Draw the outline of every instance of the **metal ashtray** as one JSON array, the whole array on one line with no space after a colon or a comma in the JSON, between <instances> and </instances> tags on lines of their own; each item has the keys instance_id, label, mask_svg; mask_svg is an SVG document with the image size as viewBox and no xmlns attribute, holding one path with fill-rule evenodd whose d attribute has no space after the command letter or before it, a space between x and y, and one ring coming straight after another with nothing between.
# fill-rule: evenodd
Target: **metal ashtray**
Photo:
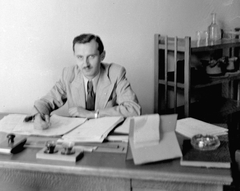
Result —
<instances>
[{"instance_id":1,"label":"metal ashtray","mask_svg":"<svg viewBox=\"0 0 240 191\"><path fill-rule=\"evenodd\" d=\"M220 142L217 136L210 135L206 135L198 134L194 136L193 136L191 140L191 144L195 149L203 151L208 151L217 149L220 145Z\"/></svg>"}]
</instances>

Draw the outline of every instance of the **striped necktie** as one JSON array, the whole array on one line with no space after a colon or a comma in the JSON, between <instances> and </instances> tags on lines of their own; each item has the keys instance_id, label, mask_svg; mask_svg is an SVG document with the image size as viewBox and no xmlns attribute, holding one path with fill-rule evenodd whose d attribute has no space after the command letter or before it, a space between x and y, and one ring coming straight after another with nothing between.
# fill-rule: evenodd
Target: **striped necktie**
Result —
<instances>
[{"instance_id":1,"label":"striped necktie","mask_svg":"<svg viewBox=\"0 0 240 191\"><path fill-rule=\"evenodd\" d=\"M87 86L87 93L88 91L87 95L87 99L86 108L88 110L94 110L95 108L95 95L93 89L93 85L92 81L88 81Z\"/></svg>"}]
</instances>

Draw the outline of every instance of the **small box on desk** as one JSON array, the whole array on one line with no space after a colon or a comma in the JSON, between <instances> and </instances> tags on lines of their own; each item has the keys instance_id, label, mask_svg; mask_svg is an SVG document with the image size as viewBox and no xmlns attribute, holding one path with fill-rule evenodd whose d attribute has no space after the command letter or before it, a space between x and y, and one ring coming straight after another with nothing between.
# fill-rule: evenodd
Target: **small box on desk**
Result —
<instances>
[{"instance_id":1,"label":"small box on desk","mask_svg":"<svg viewBox=\"0 0 240 191\"><path fill-rule=\"evenodd\" d=\"M81 150L74 150L73 153L67 154L65 154L63 149L61 149L63 148L58 146L54 149L56 150L52 153L48 153L46 148L41 149L36 155L37 160L38 159L51 160L61 161L70 162L76 162L82 158L83 156L83 151Z\"/></svg>"}]
</instances>

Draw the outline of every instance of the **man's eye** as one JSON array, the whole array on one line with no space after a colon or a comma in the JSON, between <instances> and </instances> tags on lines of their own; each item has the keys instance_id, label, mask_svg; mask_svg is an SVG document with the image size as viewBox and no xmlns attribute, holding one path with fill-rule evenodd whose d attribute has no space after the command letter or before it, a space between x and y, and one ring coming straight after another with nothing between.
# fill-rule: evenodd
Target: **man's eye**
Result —
<instances>
[{"instance_id":1,"label":"man's eye","mask_svg":"<svg viewBox=\"0 0 240 191\"><path fill-rule=\"evenodd\" d=\"M81 60L84 58L81 56L77 56L78 59Z\"/></svg>"},{"instance_id":2,"label":"man's eye","mask_svg":"<svg viewBox=\"0 0 240 191\"><path fill-rule=\"evenodd\" d=\"M94 59L95 57L95 55L91 55L90 57L89 55L89 59Z\"/></svg>"}]
</instances>

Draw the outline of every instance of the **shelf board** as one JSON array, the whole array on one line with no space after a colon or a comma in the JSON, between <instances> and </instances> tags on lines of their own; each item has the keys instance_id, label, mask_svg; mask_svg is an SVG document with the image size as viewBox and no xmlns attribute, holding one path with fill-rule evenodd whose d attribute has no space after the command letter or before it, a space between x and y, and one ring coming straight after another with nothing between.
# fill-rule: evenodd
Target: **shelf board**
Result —
<instances>
[{"instance_id":1,"label":"shelf board","mask_svg":"<svg viewBox=\"0 0 240 191\"><path fill-rule=\"evenodd\" d=\"M184 84L179 82L177 83L177 87L182 88L184 88ZM168 81L167 84L169 86L174 87L174 82L172 81ZM166 84L165 80L163 80L159 79L159 84L165 85Z\"/></svg>"},{"instance_id":2,"label":"shelf board","mask_svg":"<svg viewBox=\"0 0 240 191\"><path fill-rule=\"evenodd\" d=\"M208 43L202 42L199 44L197 44L197 41L192 41L191 44L191 48L192 52L193 52L210 51L218 49L229 48L239 47L240 45L240 39L220 39L222 40L214 41L208 41Z\"/></svg>"},{"instance_id":3,"label":"shelf board","mask_svg":"<svg viewBox=\"0 0 240 191\"><path fill-rule=\"evenodd\" d=\"M207 43L204 41L199 43L198 45L197 41L191 41L191 49L192 53L195 52L210 51L218 49L229 48L239 47L240 45L240 39L220 39L222 40L212 41L207 41ZM178 41L178 46L177 48L178 52L184 52L186 51L185 44L183 39L182 39ZM174 40L172 37L172 41L169 41L167 46L169 51L174 51L175 47L174 44ZM163 41L159 41L159 48L160 50L164 50L165 48L165 42Z\"/></svg>"},{"instance_id":4,"label":"shelf board","mask_svg":"<svg viewBox=\"0 0 240 191\"><path fill-rule=\"evenodd\" d=\"M191 84L191 87L195 89L197 89L207 87L214 85L215 85L228 82L234 80L240 79L240 71L238 71L234 73L227 73L223 76L221 76L209 77L208 81L206 83L200 84ZM180 88L184 88L184 83L182 82L177 82L177 87ZM159 79L159 84L165 85L166 83L164 79ZM168 85L173 87L174 86L174 82L172 80L167 82Z\"/></svg>"}]
</instances>

